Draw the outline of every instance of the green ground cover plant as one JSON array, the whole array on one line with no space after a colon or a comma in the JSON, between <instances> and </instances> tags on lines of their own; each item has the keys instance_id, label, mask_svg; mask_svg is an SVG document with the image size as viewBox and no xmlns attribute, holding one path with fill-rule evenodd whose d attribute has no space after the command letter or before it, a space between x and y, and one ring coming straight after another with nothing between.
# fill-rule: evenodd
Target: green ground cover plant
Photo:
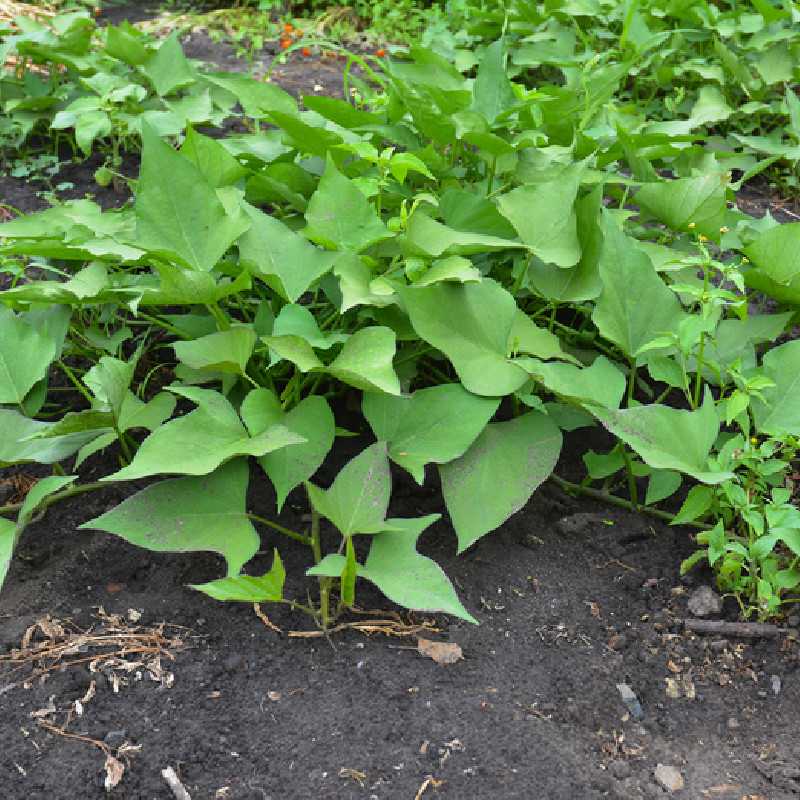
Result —
<instances>
[{"instance_id":1,"label":"green ground cover plant","mask_svg":"<svg viewBox=\"0 0 800 800\"><path fill-rule=\"evenodd\" d=\"M531 87L514 65L522 43L502 36L449 58L422 45L389 62L353 55L358 103L318 96L296 100L272 84L233 74L191 72L194 90L239 104L250 132L215 140L189 125L176 131L140 118L142 161L132 205L106 213L90 200L71 201L0 225L0 249L11 285L0 293L0 462L53 464L53 475L38 482L22 505L0 507L0 579L24 527L56 501L118 482L148 480L145 488L87 525L157 551L213 551L225 558L225 575L194 588L221 600L289 603L327 628L354 602L360 577L406 608L445 612L474 621L440 567L416 550L417 539L435 518L388 518L393 464L421 484L436 469L459 552L469 548L523 507L543 481L699 528L698 552L683 568L705 561L715 570L720 588L739 598L744 616L773 617L795 599L800 581L800 513L792 503L793 463L800 434L800 343L790 338L800 293L800 225L750 217L735 208L730 155L701 135L650 132L609 123L631 63L585 63L578 81ZM264 576L242 571L261 545L255 525L308 550L319 592L313 600L286 597L280 547ZM350 461L327 490L311 480L343 430L333 416L340 402L357 403L376 441ZM249 480L270 480L279 512L289 492L302 487L312 510L308 530L295 531L246 510ZM564 432L602 425L616 440L610 452L586 454L587 480L580 486L555 473ZM71 471L105 448L114 448L120 468L97 483L82 484L59 465L71 458ZM59 373L82 401L64 404L51 382ZM663 505L688 487L676 516Z\"/></svg>"}]
</instances>

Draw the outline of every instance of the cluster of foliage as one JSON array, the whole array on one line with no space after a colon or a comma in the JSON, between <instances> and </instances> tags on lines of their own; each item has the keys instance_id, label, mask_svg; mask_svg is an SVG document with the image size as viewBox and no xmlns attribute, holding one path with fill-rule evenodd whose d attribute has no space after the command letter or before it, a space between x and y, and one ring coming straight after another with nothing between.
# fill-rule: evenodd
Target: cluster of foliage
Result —
<instances>
[{"instance_id":1,"label":"cluster of foliage","mask_svg":"<svg viewBox=\"0 0 800 800\"><path fill-rule=\"evenodd\" d=\"M416 550L417 539L437 518L388 519L392 462L421 484L435 468L460 552L504 523L546 479L673 519L657 505L691 486L674 522L701 526L699 551L685 566L704 560L716 570L721 587L739 598L745 615L774 616L800 587L800 512L792 503L790 477L800 435L800 341L782 341L800 302L800 225L752 218L733 207L729 153L710 146L706 136L622 126L618 112L631 64L585 60L563 69L568 81L530 88L515 66L526 43L500 36L466 56L462 45L451 59L421 45L389 63L355 57L365 75L356 104L327 97L304 97L302 106L277 87L239 75L200 75L169 39L170 76L191 75L190 96L238 100L252 133L214 140L189 125L184 135L141 117L142 162L133 206L105 213L89 199L69 202L0 226L0 247L13 284L0 294L0 462L54 464L19 506L0 507L17 520L0 518L0 580L25 525L55 501L117 482L166 476L86 525L156 551L214 551L225 557L227 575L195 588L221 600L284 602L314 615L324 627L355 602L357 578L369 580L397 604L471 618L441 568ZM271 570L260 576L241 572L261 543L253 522L308 547L320 589L318 603L306 605L284 596L285 570L276 548ZM356 399L375 441L345 466L328 490L310 481L340 435L333 412L341 398ZM555 474L564 432L598 424L616 437L613 450L585 455L589 481L602 481L602 489L574 486ZM250 480L270 480L280 510L291 490L304 485L312 512L309 531L295 531L246 510ZM81 484L58 465L75 455L74 468L105 448L115 448L121 468L98 483ZM63 406L49 384L60 374L86 400L84 409ZM550 25L564 25L579 3L554 8ZM777 301L775 313L757 313L754 290ZM134 33L109 27L106 41ZM322 530L323 518L338 532L335 541Z\"/></svg>"},{"instance_id":2,"label":"cluster of foliage","mask_svg":"<svg viewBox=\"0 0 800 800\"><path fill-rule=\"evenodd\" d=\"M794 1L755 0L751 3L647 0L549 0L542 4L521 0L449 0L445 21L431 26L422 42L464 69L476 65L485 49L503 35L510 51L509 75L538 90L543 114L566 119L553 142L571 145L572 125L567 120L582 118L581 132L593 140L617 139L633 174L640 180L654 180L650 162L678 158L686 143L705 140L706 148L726 170L741 172L744 181L776 163L782 189L800 190L796 168L800 155L800 102L791 87L797 84L800 55L800 6Z\"/></svg>"}]
</instances>

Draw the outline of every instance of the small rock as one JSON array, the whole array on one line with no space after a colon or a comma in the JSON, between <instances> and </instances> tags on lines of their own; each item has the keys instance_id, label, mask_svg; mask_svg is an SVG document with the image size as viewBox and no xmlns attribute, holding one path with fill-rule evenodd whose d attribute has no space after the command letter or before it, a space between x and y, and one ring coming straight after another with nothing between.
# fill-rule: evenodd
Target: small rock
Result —
<instances>
[{"instance_id":1,"label":"small rock","mask_svg":"<svg viewBox=\"0 0 800 800\"><path fill-rule=\"evenodd\" d=\"M794 614L787 617L787 626L794 628L800 627L800 615Z\"/></svg>"},{"instance_id":2,"label":"small rock","mask_svg":"<svg viewBox=\"0 0 800 800\"><path fill-rule=\"evenodd\" d=\"M780 694L782 686L781 679L778 675L770 675L770 681L771 687L773 692L776 696Z\"/></svg>"},{"instance_id":3,"label":"small rock","mask_svg":"<svg viewBox=\"0 0 800 800\"><path fill-rule=\"evenodd\" d=\"M735 730L740 728L740 722L734 717L732 717L727 720L727 726L729 730Z\"/></svg>"},{"instance_id":4,"label":"small rock","mask_svg":"<svg viewBox=\"0 0 800 800\"><path fill-rule=\"evenodd\" d=\"M656 767L654 773L655 780L668 792L677 792L682 790L686 784L680 771L675 767L659 763Z\"/></svg>"},{"instance_id":5,"label":"small rock","mask_svg":"<svg viewBox=\"0 0 800 800\"><path fill-rule=\"evenodd\" d=\"M708 586L700 586L691 593L687 605L689 610L694 616L703 618L720 614L723 606L722 599Z\"/></svg>"},{"instance_id":6,"label":"small rock","mask_svg":"<svg viewBox=\"0 0 800 800\"><path fill-rule=\"evenodd\" d=\"M610 763L608 767L609 772L618 780L623 780L631 776L632 772L630 764L624 760L618 759Z\"/></svg>"},{"instance_id":7,"label":"small rock","mask_svg":"<svg viewBox=\"0 0 800 800\"><path fill-rule=\"evenodd\" d=\"M628 640L625 634L619 633L611 636L608 641L607 645L611 650L618 651L624 650L628 645Z\"/></svg>"},{"instance_id":8,"label":"small rock","mask_svg":"<svg viewBox=\"0 0 800 800\"><path fill-rule=\"evenodd\" d=\"M728 640L724 639L719 639L711 642L709 646L712 652L717 653L721 653L725 651L729 646Z\"/></svg>"},{"instance_id":9,"label":"small rock","mask_svg":"<svg viewBox=\"0 0 800 800\"><path fill-rule=\"evenodd\" d=\"M642 719L644 715L642 707L636 694L628 684L620 683L617 687L623 702L633 718L637 720Z\"/></svg>"}]
</instances>

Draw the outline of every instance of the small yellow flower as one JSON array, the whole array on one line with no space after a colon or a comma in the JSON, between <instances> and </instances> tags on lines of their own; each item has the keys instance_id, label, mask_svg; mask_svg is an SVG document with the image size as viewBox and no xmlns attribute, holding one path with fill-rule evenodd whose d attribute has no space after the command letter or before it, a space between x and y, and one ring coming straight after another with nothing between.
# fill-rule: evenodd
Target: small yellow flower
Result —
<instances>
[{"instance_id":1,"label":"small yellow flower","mask_svg":"<svg viewBox=\"0 0 800 800\"><path fill-rule=\"evenodd\" d=\"M745 256L742 257L742 262L743 264L750 263L748 258Z\"/></svg>"},{"instance_id":2,"label":"small yellow flower","mask_svg":"<svg viewBox=\"0 0 800 800\"><path fill-rule=\"evenodd\" d=\"M726 234L731 231L730 230L728 226L723 226L719 228L721 234Z\"/></svg>"},{"instance_id":3,"label":"small yellow flower","mask_svg":"<svg viewBox=\"0 0 800 800\"><path fill-rule=\"evenodd\" d=\"M690 222L687 227L690 229L694 229L696 227L696 223L694 222Z\"/></svg>"}]
</instances>

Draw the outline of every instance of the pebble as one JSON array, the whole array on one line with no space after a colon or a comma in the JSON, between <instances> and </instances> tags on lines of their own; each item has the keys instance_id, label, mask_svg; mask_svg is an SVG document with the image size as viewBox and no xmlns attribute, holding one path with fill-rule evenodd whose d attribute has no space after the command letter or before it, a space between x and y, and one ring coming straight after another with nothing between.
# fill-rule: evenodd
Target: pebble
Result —
<instances>
[{"instance_id":1,"label":"pebble","mask_svg":"<svg viewBox=\"0 0 800 800\"><path fill-rule=\"evenodd\" d=\"M642 719L644 715L642 707L638 698L634 691L628 684L620 683L617 687L623 702L633 718L637 720Z\"/></svg>"},{"instance_id":2,"label":"pebble","mask_svg":"<svg viewBox=\"0 0 800 800\"><path fill-rule=\"evenodd\" d=\"M628 645L628 639L625 634L619 633L611 636L608 641L607 645L611 650L618 651L625 649Z\"/></svg>"},{"instance_id":3,"label":"pebble","mask_svg":"<svg viewBox=\"0 0 800 800\"><path fill-rule=\"evenodd\" d=\"M685 785L684 779L680 771L675 767L659 763L656 767L654 773L655 780L668 792L674 792L681 791Z\"/></svg>"},{"instance_id":4,"label":"pebble","mask_svg":"<svg viewBox=\"0 0 800 800\"><path fill-rule=\"evenodd\" d=\"M800 615L793 614L793 615L788 616L787 621L788 626L794 628L800 627Z\"/></svg>"},{"instance_id":5,"label":"pebble","mask_svg":"<svg viewBox=\"0 0 800 800\"><path fill-rule=\"evenodd\" d=\"M724 639L719 639L711 642L709 646L712 652L716 653L720 653L725 651L729 646L728 640Z\"/></svg>"},{"instance_id":6,"label":"pebble","mask_svg":"<svg viewBox=\"0 0 800 800\"><path fill-rule=\"evenodd\" d=\"M603 526L604 517L599 514L585 512L581 512L564 517L556 522L555 528L563 535L572 536L589 533Z\"/></svg>"},{"instance_id":7,"label":"pebble","mask_svg":"<svg viewBox=\"0 0 800 800\"><path fill-rule=\"evenodd\" d=\"M632 772L630 764L626 761L619 759L610 763L608 767L610 773L618 780L623 780L631 776Z\"/></svg>"},{"instance_id":8,"label":"pebble","mask_svg":"<svg viewBox=\"0 0 800 800\"><path fill-rule=\"evenodd\" d=\"M722 598L717 594L709 586L705 585L699 587L692 592L688 600L687 605L689 610L694 616L703 618L720 614L723 606Z\"/></svg>"},{"instance_id":9,"label":"pebble","mask_svg":"<svg viewBox=\"0 0 800 800\"><path fill-rule=\"evenodd\" d=\"M740 728L740 722L734 717L732 717L727 720L727 726L729 730L735 730Z\"/></svg>"},{"instance_id":10,"label":"pebble","mask_svg":"<svg viewBox=\"0 0 800 800\"><path fill-rule=\"evenodd\" d=\"M782 686L781 679L778 675L771 675L770 678L771 687L773 692L776 696L780 694Z\"/></svg>"}]
</instances>

